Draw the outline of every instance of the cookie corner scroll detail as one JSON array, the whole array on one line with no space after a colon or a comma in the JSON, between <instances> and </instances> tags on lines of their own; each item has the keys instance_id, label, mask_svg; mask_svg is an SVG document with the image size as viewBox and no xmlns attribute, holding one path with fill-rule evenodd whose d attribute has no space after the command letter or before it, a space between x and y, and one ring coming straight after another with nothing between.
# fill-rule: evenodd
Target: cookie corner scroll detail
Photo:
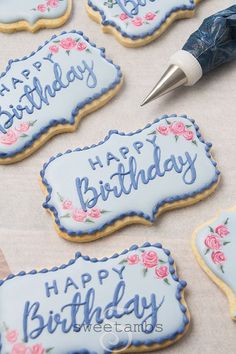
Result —
<instances>
[{"instance_id":1,"label":"cookie corner scroll detail","mask_svg":"<svg viewBox=\"0 0 236 354\"><path fill-rule=\"evenodd\" d=\"M217 216L197 228L194 232L192 240L192 246L193 252L200 266L217 286L225 293L228 299L230 308L230 313L232 320L236 321L236 262L235 258L236 248L236 206L230 209L220 211Z\"/></svg>"},{"instance_id":2,"label":"cookie corner scroll detail","mask_svg":"<svg viewBox=\"0 0 236 354\"><path fill-rule=\"evenodd\" d=\"M162 117L143 129L136 132L127 134L112 130L103 141L91 147L79 148L73 151L69 150L65 153L51 158L44 166L40 177L46 196L44 207L50 212L59 235L71 241L82 242L92 241L109 234L127 225L135 223L150 224L165 211L193 204L205 198L215 190L219 182L219 173L216 162L212 158L209 151L212 144L205 143L200 134L198 126L186 116L171 115ZM70 171L69 174L63 171Z\"/></svg>"}]
</instances>

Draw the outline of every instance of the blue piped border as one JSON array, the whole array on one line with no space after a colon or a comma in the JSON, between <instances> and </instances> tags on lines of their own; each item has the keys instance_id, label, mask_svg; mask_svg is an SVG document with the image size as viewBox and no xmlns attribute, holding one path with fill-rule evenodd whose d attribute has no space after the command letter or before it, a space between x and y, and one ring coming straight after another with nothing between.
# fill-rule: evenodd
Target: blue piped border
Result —
<instances>
[{"instance_id":1,"label":"blue piped border","mask_svg":"<svg viewBox=\"0 0 236 354\"><path fill-rule=\"evenodd\" d=\"M90 104L101 97L109 91L113 89L120 83L123 76L119 66L113 63L113 61L107 58L105 54L105 48L97 48L95 43L89 41L88 37L84 35L82 31L73 30L68 32L66 31L61 32L59 35L54 35L48 40L44 42L44 44L40 45L37 50L26 56L20 59L10 59L6 68L5 71L0 74L0 79L7 75L8 71L10 70L13 63L15 63L27 60L32 57L43 48L47 45L53 40L63 35L68 34L77 34L90 44L91 46L100 50L101 57L103 57L107 62L111 64L116 68L117 72L117 76L115 81L111 83L108 87L101 89L100 93L95 94L89 97L72 109L71 118L67 119L63 118L53 119L44 127L37 133L33 135L31 140L26 143L20 148L14 150L8 153L4 153L0 152L0 158L6 158L15 156L20 153L31 147L36 140L37 140L51 128L61 124L64 125L73 125L75 122L75 118L78 114L80 110L88 104Z\"/></svg>"},{"instance_id":2,"label":"blue piped border","mask_svg":"<svg viewBox=\"0 0 236 354\"><path fill-rule=\"evenodd\" d=\"M47 189L48 194L45 202L43 205L44 208L49 210L53 213L56 223L62 232L66 233L72 237L76 237L86 235L91 235L97 232L101 231L107 227L113 225L117 221L129 216L138 216L143 218L151 222L155 222L155 216L161 206L167 203L171 203L189 198L194 197L208 189L209 189L219 180L220 171L216 168L217 164L212 158L209 152L212 145L211 143L206 143L203 139L199 131L199 127L196 125L194 120L189 118L185 115L179 115L174 114L170 115L164 115L157 119L151 124L146 125L144 128L127 134L113 130L110 131L103 141L102 141L89 147L87 146L82 149L78 148L74 150L67 150L64 154L60 153L54 157L51 157L48 162L44 164L43 168L40 173L41 178L43 183ZM77 230L77 232L68 230L63 226L61 225L57 209L53 206L49 204L52 192L52 187L47 181L45 177L45 173L48 165L56 159L64 155L72 153L75 151L81 151L91 149L103 144L110 139L113 134L116 134L122 136L131 136L139 133L146 129L150 128L154 124L158 123L163 119L173 118L175 117L179 117L187 119L194 125L196 132L199 141L205 144L206 155L210 160L215 168L215 175L211 182L203 187L198 189L194 192L175 196L173 197L167 198L158 203L153 209L152 216L150 216L142 212L138 213L134 212L125 213L121 214L114 218L110 221L105 223L99 227L92 229L87 230L86 232Z\"/></svg>"},{"instance_id":3,"label":"blue piped border","mask_svg":"<svg viewBox=\"0 0 236 354\"><path fill-rule=\"evenodd\" d=\"M180 11L190 11L195 9L196 5L194 0L189 0L190 2L189 6L185 5L173 7L166 15L161 21L158 25L156 25L153 29L148 31L144 34L136 35L130 35L126 32L121 29L121 27L111 20L108 20L103 10L101 9L97 6L92 3L92 0L88 0L88 4L92 9L94 11L99 13L101 17L102 23L100 23L104 26L111 26L115 28L124 38L128 38L134 40L143 39L149 36L151 36L157 31L161 28L161 27L173 13Z\"/></svg>"},{"instance_id":4,"label":"blue piped border","mask_svg":"<svg viewBox=\"0 0 236 354\"><path fill-rule=\"evenodd\" d=\"M169 269L172 279L178 283L176 294L176 298L179 303L180 309L183 314L183 322L179 329L172 334L162 338L162 339L139 341L141 340L135 340L130 343L130 346L140 347L141 345L150 346L157 344L161 344L167 341L174 341L176 337L182 334L185 330L190 321L188 314L187 308L182 302L182 291L187 285L186 281L182 280L177 276L175 267L174 265L175 263L170 251L167 249L163 248L162 244L158 243L152 244L146 241L141 247L134 245L118 254L118 253L113 254L113 256L109 257L105 257L101 259L93 258L88 257L90 256L84 256L79 252L75 253L75 258L70 260L67 264L63 264L58 267L54 267L49 270L45 268L39 271L33 270L27 273L27 272L22 271L15 275L11 274L5 279L0 281L0 289L4 284L4 283L17 277L30 275L43 274L50 272L55 272L59 270L65 269L72 265L80 258L86 261L89 261L93 263L103 263L109 261L110 259L114 259L126 254L131 251L134 251L138 249L150 247L154 247L162 250L168 256ZM108 354L115 350L125 346L129 343L123 341L118 344L118 346L115 345L108 350L104 351L104 354ZM86 349L82 349L75 352L71 352L67 354L98 354L95 352L91 352ZM0 354L4 354L1 351L1 341L0 344Z\"/></svg>"}]
</instances>

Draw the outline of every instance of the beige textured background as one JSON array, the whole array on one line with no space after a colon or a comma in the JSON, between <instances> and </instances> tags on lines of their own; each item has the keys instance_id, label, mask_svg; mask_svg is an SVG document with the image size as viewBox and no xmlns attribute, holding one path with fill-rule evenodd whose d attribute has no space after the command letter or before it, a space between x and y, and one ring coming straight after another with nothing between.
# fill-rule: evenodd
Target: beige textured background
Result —
<instances>
[{"instance_id":1,"label":"beige textured background","mask_svg":"<svg viewBox=\"0 0 236 354\"><path fill-rule=\"evenodd\" d=\"M77 132L58 136L25 161L11 166L0 166L0 245L10 266L12 272L59 265L73 257L74 253L79 250L84 254L97 257L108 256L135 243L140 245L146 241L154 242L158 241L172 251L182 278L188 281L187 300L192 316L191 330L178 344L166 350L166 353L196 354L204 352L210 354L222 353L233 354L236 349L236 323L230 320L227 300L221 291L214 285L197 265L190 248L191 235L194 228L215 214L218 209L232 207L236 202L235 132L236 128L236 62L224 66L201 80L195 87L182 89L159 100L141 109L139 104L165 69L166 60L174 52L180 48L188 37L200 24L205 17L236 2L232 0L202 0L193 19L179 21L173 25L171 29L158 40L145 48L135 49L125 49L112 37L101 32L98 25L90 20L86 15L82 1L74 1L74 10L70 20L62 30L81 29L98 45L106 48L108 56L121 66L126 79L125 85L119 95L107 106L85 118ZM222 181L216 193L208 199L194 206L174 211L162 216L153 227L133 226L126 228L103 240L88 244L73 244L60 239L54 231L51 219L41 206L44 200L37 179L42 165L50 156L67 149L99 142L111 128L128 132L143 127L163 113L184 113L196 119L205 138L213 143L213 153L222 172ZM60 33L62 29L55 30L43 30L33 35L29 33L20 33L12 35L0 34L0 71L4 70L8 59L24 56L36 48L54 33Z\"/></svg>"}]
</instances>

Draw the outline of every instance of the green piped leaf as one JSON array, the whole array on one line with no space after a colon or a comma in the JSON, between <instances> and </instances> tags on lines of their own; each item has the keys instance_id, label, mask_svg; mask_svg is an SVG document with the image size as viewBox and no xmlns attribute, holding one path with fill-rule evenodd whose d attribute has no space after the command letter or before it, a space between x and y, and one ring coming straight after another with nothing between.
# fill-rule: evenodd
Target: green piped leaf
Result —
<instances>
[{"instance_id":1,"label":"green piped leaf","mask_svg":"<svg viewBox=\"0 0 236 354\"><path fill-rule=\"evenodd\" d=\"M123 265L121 264L126 264L128 262L126 261L128 260L124 259L122 260L117 264Z\"/></svg>"},{"instance_id":2,"label":"green piped leaf","mask_svg":"<svg viewBox=\"0 0 236 354\"><path fill-rule=\"evenodd\" d=\"M155 135L156 133L156 131L154 131L148 134L149 135Z\"/></svg>"},{"instance_id":3,"label":"green piped leaf","mask_svg":"<svg viewBox=\"0 0 236 354\"><path fill-rule=\"evenodd\" d=\"M106 210L101 210L102 215L103 214L111 212Z\"/></svg>"},{"instance_id":4,"label":"green piped leaf","mask_svg":"<svg viewBox=\"0 0 236 354\"><path fill-rule=\"evenodd\" d=\"M61 202L65 201L64 200L64 199L57 191L57 194Z\"/></svg>"},{"instance_id":5,"label":"green piped leaf","mask_svg":"<svg viewBox=\"0 0 236 354\"><path fill-rule=\"evenodd\" d=\"M165 264L167 262L162 260L163 259L159 259L159 261L161 264Z\"/></svg>"},{"instance_id":6,"label":"green piped leaf","mask_svg":"<svg viewBox=\"0 0 236 354\"><path fill-rule=\"evenodd\" d=\"M224 273L224 269L222 265L221 264L220 268L222 272L223 273Z\"/></svg>"},{"instance_id":7,"label":"green piped leaf","mask_svg":"<svg viewBox=\"0 0 236 354\"><path fill-rule=\"evenodd\" d=\"M60 218L70 218L70 214L68 213L66 214L61 216Z\"/></svg>"},{"instance_id":8,"label":"green piped leaf","mask_svg":"<svg viewBox=\"0 0 236 354\"><path fill-rule=\"evenodd\" d=\"M209 227L210 232L214 233L214 229L210 226Z\"/></svg>"},{"instance_id":9,"label":"green piped leaf","mask_svg":"<svg viewBox=\"0 0 236 354\"><path fill-rule=\"evenodd\" d=\"M37 121L37 120L33 120L35 121L29 122L29 126L32 126L30 127L34 126L34 125Z\"/></svg>"},{"instance_id":10,"label":"green piped leaf","mask_svg":"<svg viewBox=\"0 0 236 354\"><path fill-rule=\"evenodd\" d=\"M84 222L88 223L93 223L94 225L94 221L93 221L90 219L85 219L87 220Z\"/></svg>"}]
</instances>

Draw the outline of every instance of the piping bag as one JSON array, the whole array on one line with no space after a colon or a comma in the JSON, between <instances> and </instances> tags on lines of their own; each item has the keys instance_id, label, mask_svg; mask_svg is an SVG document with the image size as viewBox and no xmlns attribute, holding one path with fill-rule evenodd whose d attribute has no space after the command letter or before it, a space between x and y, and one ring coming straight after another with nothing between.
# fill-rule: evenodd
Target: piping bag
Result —
<instances>
[{"instance_id":1,"label":"piping bag","mask_svg":"<svg viewBox=\"0 0 236 354\"><path fill-rule=\"evenodd\" d=\"M154 88L140 105L142 106L159 97L181 86L192 86L205 74L223 64L236 59L236 5L234 5L205 19L199 29L191 35L181 50L175 53L170 59L168 68Z\"/></svg>"}]
</instances>

